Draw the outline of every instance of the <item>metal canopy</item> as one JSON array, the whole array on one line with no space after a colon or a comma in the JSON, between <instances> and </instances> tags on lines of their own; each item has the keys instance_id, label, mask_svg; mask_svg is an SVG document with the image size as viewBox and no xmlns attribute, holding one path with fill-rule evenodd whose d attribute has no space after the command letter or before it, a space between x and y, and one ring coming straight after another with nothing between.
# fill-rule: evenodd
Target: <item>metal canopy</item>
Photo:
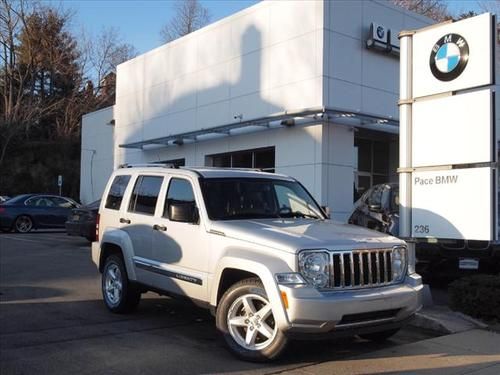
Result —
<instances>
[{"instance_id":1,"label":"metal canopy","mask_svg":"<svg viewBox=\"0 0 500 375\"><path fill-rule=\"evenodd\" d=\"M216 136L227 136L235 134L240 130L245 130L250 131L256 127L271 129L286 127L291 127L297 125L303 125L320 122L325 123L332 123L359 128L363 128L395 134L399 134L399 122L389 117L385 117L369 114L343 110L320 107L279 113L256 119L239 121L225 125L165 136L142 141L124 144L120 144L119 147L124 148L131 148L144 149L144 146L151 146L158 145L167 146L188 144L206 139L212 139Z\"/></svg>"}]
</instances>

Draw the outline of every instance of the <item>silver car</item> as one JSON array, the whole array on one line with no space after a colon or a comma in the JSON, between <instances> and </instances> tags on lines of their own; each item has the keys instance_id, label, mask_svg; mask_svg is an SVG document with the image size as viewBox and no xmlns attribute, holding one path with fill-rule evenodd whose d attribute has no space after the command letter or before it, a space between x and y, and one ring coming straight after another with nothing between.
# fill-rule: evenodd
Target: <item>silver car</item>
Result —
<instances>
[{"instance_id":1,"label":"silver car","mask_svg":"<svg viewBox=\"0 0 500 375\"><path fill-rule=\"evenodd\" d=\"M296 336L313 335L358 335L375 340L383 340L392 335L421 308L421 277L414 272L414 255L409 253L404 242L391 236L351 225L334 223L299 182L288 176L255 171L208 168L175 168L143 165L134 167L125 166L115 171L108 182L100 207L97 228L97 241L92 243L92 257L102 274L102 292L104 301L109 310L118 313L130 311L138 305L141 294L149 290L188 297L198 304L211 310L215 316L217 327L231 351L245 360L258 361L274 359L283 351L288 341Z\"/></svg>"}]
</instances>

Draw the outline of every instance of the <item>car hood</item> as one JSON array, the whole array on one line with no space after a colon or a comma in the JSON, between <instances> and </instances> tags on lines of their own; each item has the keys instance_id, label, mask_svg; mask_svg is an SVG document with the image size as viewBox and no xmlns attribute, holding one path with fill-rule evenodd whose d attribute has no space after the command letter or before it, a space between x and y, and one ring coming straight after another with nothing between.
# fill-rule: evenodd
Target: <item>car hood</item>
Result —
<instances>
[{"instance_id":1,"label":"car hood","mask_svg":"<svg viewBox=\"0 0 500 375\"><path fill-rule=\"evenodd\" d=\"M258 220L238 220L213 222L211 232L220 232L229 237L290 252L296 252L302 249L329 249L333 250L348 249L359 249L378 248L388 246L392 246L403 243L403 241L389 235L353 225L335 222L331 220L297 219L262 219Z\"/></svg>"}]
</instances>

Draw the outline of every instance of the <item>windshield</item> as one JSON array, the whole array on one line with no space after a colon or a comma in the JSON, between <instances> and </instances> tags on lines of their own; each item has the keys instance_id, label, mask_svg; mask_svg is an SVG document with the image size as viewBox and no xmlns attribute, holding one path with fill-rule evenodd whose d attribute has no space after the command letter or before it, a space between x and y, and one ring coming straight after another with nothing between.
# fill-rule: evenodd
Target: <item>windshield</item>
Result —
<instances>
[{"instance_id":1,"label":"windshield","mask_svg":"<svg viewBox=\"0 0 500 375\"><path fill-rule=\"evenodd\" d=\"M210 220L226 220L270 218L305 218L320 219L324 218L319 207L311 196L299 183L290 181L266 179L243 178L237 179L231 178L201 179L202 190Z\"/></svg>"}]
</instances>

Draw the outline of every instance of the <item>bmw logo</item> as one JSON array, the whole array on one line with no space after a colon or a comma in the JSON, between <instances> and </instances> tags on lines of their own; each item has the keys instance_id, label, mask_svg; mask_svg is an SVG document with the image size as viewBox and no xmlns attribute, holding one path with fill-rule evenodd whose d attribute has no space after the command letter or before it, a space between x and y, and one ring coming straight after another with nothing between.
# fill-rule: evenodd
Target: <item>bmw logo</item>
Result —
<instances>
[{"instance_id":1,"label":"bmw logo","mask_svg":"<svg viewBox=\"0 0 500 375\"><path fill-rule=\"evenodd\" d=\"M382 26L378 26L376 31L377 35L378 38L383 39L384 39L385 33L385 31L383 27Z\"/></svg>"},{"instance_id":2,"label":"bmw logo","mask_svg":"<svg viewBox=\"0 0 500 375\"><path fill-rule=\"evenodd\" d=\"M463 72L467 65L469 57L469 47L467 42L461 35L452 33L444 36L436 42L432 49L429 63L432 74L439 80L444 81L450 81L458 77Z\"/></svg>"}]
</instances>

